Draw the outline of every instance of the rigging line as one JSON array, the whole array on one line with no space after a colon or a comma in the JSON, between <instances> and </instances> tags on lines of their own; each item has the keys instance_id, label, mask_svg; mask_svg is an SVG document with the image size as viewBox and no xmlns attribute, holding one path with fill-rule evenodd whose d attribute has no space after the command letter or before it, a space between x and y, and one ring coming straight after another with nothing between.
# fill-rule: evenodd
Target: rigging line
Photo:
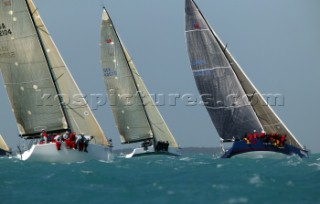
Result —
<instances>
[{"instance_id":1,"label":"rigging line","mask_svg":"<svg viewBox=\"0 0 320 204\"><path fill-rule=\"evenodd\" d=\"M228 44L227 42L223 50L224 54L228 46Z\"/></svg>"},{"instance_id":2,"label":"rigging line","mask_svg":"<svg viewBox=\"0 0 320 204\"><path fill-rule=\"evenodd\" d=\"M268 120L261 116L257 115L258 119L261 120L262 120L266 122L270 122ZM267 125L270 126L272 125Z\"/></svg>"},{"instance_id":3,"label":"rigging line","mask_svg":"<svg viewBox=\"0 0 320 204\"><path fill-rule=\"evenodd\" d=\"M255 90L250 98L248 95L249 102L251 102L256 93L256 92Z\"/></svg>"},{"instance_id":4,"label":"rigging line","mask_svg":"<svg viewBox=\"0 0 320 204\"><path fill-rule=\"evenodd\" d=\"M88 108L87 104L83 105L82 107L76 108L71 107L69 104L61 104L68 108L68 110L72 111L81 118L83 119L86 117L84 116L80 113L77 111L76 110L80 108Z\"/></svg>"},{"instance_id":5,"label":"rigging line","mask_svg":"<svg viewBox=\"0 0 320 204\"><path fill-rule=\"evenodd\" d=\"M59 80L65 73L63 73L59 76L55 78L57 79L54 79L55 82Z\"/></svg>"},{"instance_id":6,"label":"rigging line","mask_svg":"<svg viewBox=\"0 0 320 204\"><path fill-rule=\"evenodd\" d=\"M39 24L38 29L45 33L49 36L51 35L45 30L45 29L44 25L40 25Z\"/></svg>"},{"instance_id":7,"label":"rigging line","mask_svg":"<svg viewBox=\"0 0 320 204\"><path fill-rule=\"evenodd\" d=\"M36 13L38 9L39 8L35 8L35 10L30 14L34 15L34 13Z\"/></svg>"}]
</instances>

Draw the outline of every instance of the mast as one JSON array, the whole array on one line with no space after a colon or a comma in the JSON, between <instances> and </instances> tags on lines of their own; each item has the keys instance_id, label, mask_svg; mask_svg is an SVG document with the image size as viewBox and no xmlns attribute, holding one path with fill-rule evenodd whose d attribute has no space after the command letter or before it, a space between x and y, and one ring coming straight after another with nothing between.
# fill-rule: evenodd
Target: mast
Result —
<instances>
[{"instance_id":1,"label":"mast","mask_svg":"<svg viewBox=\"0 0 320 204\"><path fill-rule=\"evenodd\" d=\"M43 55L44 55L46 61L49 68L49 72L55 89L58 94L59 94L59 90L56 84L56 80L54 78L52 71L52 67L47 55L46 51L45 50L44 45L41 38L39 33L38 28L35 23L33 16L33 14L30 9L28 1L33 1L31 0L25 0L27 5L28 11L35 29L37 36L39 40ZM66 113L64 108L62 104L62 100L59 95L58 97L60 106L64 115L68 128L66 129L69 129L69 120Z\"/></svg>"},{"instance_id":2,"label":"mast","mask_svg":"<svg viewBox=\"0 0 320 204\"><path fill-rule=\"evenodd\" d=\"M141 101L144 112L147 119L148 123L153 135L152 134L152 138L155 142L154 132L149 116L145 108L144 102L141 96L140 90L138 86L132 70L128 61L127 55L124 53L126 53L123 47L122 43L116 30L117 29L114 29L116 36L119 41L121 45L121 49L124 54L126 61L127 64L129 68L129 70L132 76L133 81L136 89L138 90L138 94L139 98ZM114 26L113 22L105 7L104 5L103 8L105 12L106 12L109 17L110 21L114 28ZM143 139L140 141L149 140L147 139Z\"/></svg>"}]
</instances>

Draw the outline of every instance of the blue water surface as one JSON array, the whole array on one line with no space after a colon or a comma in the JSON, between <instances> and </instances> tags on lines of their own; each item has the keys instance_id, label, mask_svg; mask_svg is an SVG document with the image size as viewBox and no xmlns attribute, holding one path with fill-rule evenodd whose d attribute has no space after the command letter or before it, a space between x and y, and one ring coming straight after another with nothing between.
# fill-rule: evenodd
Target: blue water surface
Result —
<instances>
[{"instance_id":1,"label":"blue water surface","mask_svg":"<svg viewBox=\"0 0 320 204\"><path fill-rule=\"evenodd\" d=\"M320 154L312 154L309 159L302 159L295 157L291 157L280 159L254 159L244 158L218 159L209 154L185 154L181 157L155 156L149 156L127 159L116 156L113 162L108 163L97 161L70 164L38 163L25 162L14 159L0 158L0 203L6 204L25 203L42 203L46 204L61 203L149 203L155 204L172 203L224 203L228 204L241 203L300 203L320 203Z\"/></svg>"}]
</instances>

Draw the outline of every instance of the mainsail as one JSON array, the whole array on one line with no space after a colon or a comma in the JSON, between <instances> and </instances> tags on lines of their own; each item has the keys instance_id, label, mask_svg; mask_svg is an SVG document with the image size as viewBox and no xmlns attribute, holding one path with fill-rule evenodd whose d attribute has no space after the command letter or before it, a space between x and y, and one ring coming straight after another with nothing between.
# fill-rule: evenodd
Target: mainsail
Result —
<instances>
[{"instance_id":1,"label":"mainsail","mask_svg":"<svg viewBox=\"0 0 320 204\"><path fill-rule=\"evenodd\" d=\"M95 136L95 143L108 146L108 142L101 128L95 118L63 60L41 18L32 0L3 0L0 6L1 26L0 47L1 45L0 61L0 65L12 109L15 115L19 131L22 137L29 137L34 135L38 135L42 128L49 132L57 132L69 129L76 132Z\"/></svg>"},{"instance_id":2,"label":"mainsail","mask_svg":"<svg viewBox=\"0 0 320 204\"><path fill-rule=\"evenodd\" d=\"M104 80L109 100L118 129L123 143L131 143L149 139L153 139L156 141L168 141L171 147L178 147L178 146L174 138L155 105L151 97L135 67L127 51L121 41L115 29L111 19L105 8L102 15L101 36L101 63L104 76Z\"/></svg>"},{"instance_id":3,"label":"mainsail","mask_svg":"<svg viewBox=\"0 0 320 204\"><path fill-rule=\"evenodd\" d=\"M224 45L217 35L209 25L193 0L186 0L185 7L186 34L189 57L195 80L199 91L202 95L202 98L205 103L209 114L221 138L226 139L236 138L240 139L247 133L264 130L269 133L287 134L287 144L303 149L302 145L297 140L275 113L249 79Z\"/></svg>"}]
</instances>

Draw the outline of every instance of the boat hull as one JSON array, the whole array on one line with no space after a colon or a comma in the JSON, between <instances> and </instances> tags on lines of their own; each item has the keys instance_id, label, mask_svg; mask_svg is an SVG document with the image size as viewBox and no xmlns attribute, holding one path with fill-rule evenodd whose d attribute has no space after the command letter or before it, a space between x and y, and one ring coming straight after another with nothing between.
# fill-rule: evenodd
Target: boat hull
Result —
<instances>
[{"instance_id":1,"label":"boat hull","mask_svg":"<svg viewBox=\"0 0 320 204\"><path fill-rule=\"evenodd\" d=\"M112 148L94 144L89 144L87 148L88 152L80 151L74 149L66 148L66 144L62 142L60 150L57 150L56 143L49 143L45 144L33 144L30 149L20 154L17 154L17 158L24 161L26 160L31 161L49 162L62 163L67 163L80 162L92 160L97 160L108 161L112 160Z\"/></svg>"},{"instance_id":2,"label":"boat hull","mask_svg":"<svg viewBox=\"0 0 320 204\"><path fill-rule=\"evenodd\" d=\"M142 147L138 148L135 148L132 152L132 153L125 155L125 158L130 158L139 156L152 155L165 155L180 156L181 154L181 149L179 148L174 148L170 147L169 146L168 151L155 151L155 149L153 145L146 149Z\"/></svg>"},{"instance_id":3,"label":"boat hull","mask_svg":"<svg viewBox=\"0 0 320 204\"><path fill-rule=\"evenodd\" d=\"M277 153L290 156L295 154L302 158L304 158L308 157L308 152L306 151L290 145L286 144L282 147L274 147L276 146L270 144L266 144L260 139L256 139L256 140L249 144L247 144L245 140L236 141L234 142L232 147L223 154L221 158L229 158L233 157L237 155L240 155L248 153L249 157L254 158L266 158L264 157L273 158L277 158L276 154L271 154L273 153ZM282 157L280 156L280 154L278 158Z\"/></svg>"},{"instance_id":4,"label":"boat hull","mask_svg":"<svg viewBox=\"0 0 320 204\"><path fill-rule=\"evenodd\" d=\"M9 156L10 154L10 153L0 148L0 157Z\"/></svg>"}]
</instances>

